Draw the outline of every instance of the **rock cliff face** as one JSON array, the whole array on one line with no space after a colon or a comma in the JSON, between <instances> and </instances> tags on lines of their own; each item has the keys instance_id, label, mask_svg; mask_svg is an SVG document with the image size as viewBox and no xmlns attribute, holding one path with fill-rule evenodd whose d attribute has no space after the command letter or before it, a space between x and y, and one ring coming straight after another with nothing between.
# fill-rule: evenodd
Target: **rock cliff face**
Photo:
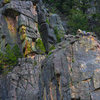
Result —
<instances>
[{"instance_id":1,"label":"rock cliff face","mask_svg":"<svg viewBox=\"0 0 100 100\"><path fill-rule=\"evenodd\" d=\"M91 35L87 36L78 36L66 35L65 34L65 30L62 24L60 17L56 14L52 14L48 12L48 11L45 7L42 2L42 0L1 0L0 3L0 41L1 51L5 50L6 45L9 44L12 48L17 43L24 57L23 58L19 58L18 63L16 66L11 66L11 68L10 72L4 73L0 74L0 100L100 100L100 43L96 38ZM46 52L49 55L38 53L36 47L36 43L37 39L42 39L46 50ZM62 39L61 37L62 42L58 43L57 44L58 40L57 34L65 35ZM52 47L55 46L55 48Z\"/></svg>"},{"instance_id":2,"label":"rock cliff face","mask_svg":"<svg viewBox=\"0 0 100 100\"><path fill-rule=\"evenodd\" d=\"M68 37L67 36L66 40L57 45L56 50L52 51L50 56L47 56L45 60L43 62L42 60L46 57L40 56L37 58L41 60L36 60L37 61L42 61L40 65L40 62L35 65L35 60L22 58L24 59L19 59L19 62L17 66L15 66L13 70L6 75L1 75L0 78L0 96L1 100L29 100L27 99L34 100L99 100L100 96L100 45L94 37L90 36L84 36L86 37L81 37L77 39L77 37ZM74 41L70 41L70 38L72 39L73 38Z\"/></svg>"},{"instance_id":3,"label":"rock cliff face","mask_svg":"<svg viewBox=\"0 0 100 100\"><path fill-rule=\"evenodd\" d=\"M4 47L7 45L5 44L10 44L12 46L16 44L17 44L21 47L20 48L25 54L26 55L32 52L32 48L34 47L34 43L36 39L40 37L39 34L37 27L37 17L36 6L30 1L17 1L5 0L3 1L1 1L2 7L1 5L0 13L1 11L0 16L0 38L1 42L4 41L6 41L1 45ZM29 52L27 49L27 48L31 49ZM1 38L4 36L6 38ZM5 3L3 2L5 1Z\"/></svg>"},{"instance_id":4,"label":"rock cliff face","mask_svg":"<svg viewBox=\"0 0 100 100\"><path fill-rule=\"evenodd\" d=\"M24 54L25 56L29 55L33 52L37 50L33 49L35 48L35 45L36 39L40 38L40 36L39 31L40 31L43 42L47 52L49 52L50 47L52 47L52 45L55 45L57 41L56 36L54 33L54 29L57 28L60 32L64 34L65 32L63 27L59 16L55 14L49 14L43 4L42 1L24 1L18 0L20 1L12 0L4 0L0 2L1 6L0 11L0 38L2 46L2 50L7 44L11 44L9 45L14 46L16 44L18 44L21 50Z\"/></svg>"},{"instance_id":5,"label":"rock cliff face","mask_svg":"<svg viewBox=\"0 0 100 100\"><path fill-rule=\"evenodd\" d=\"M100 96L100 89L99 91L100 83L100 76L99 78L100 70L100 45L96 40L94 37L83 37L77 40L77 38L74 42L72 41L71 42L65 41L58 45L57 49L49 56L43 64L42 67L41 80L41 84L42 86L40 87L41 91L41 99L45 100L49 100L47 98L51 98L50 100L99 100ZM73 40L75 39L74 37ZM72 39L72 37L70 38Z\"/></svg>"}]
</instances>

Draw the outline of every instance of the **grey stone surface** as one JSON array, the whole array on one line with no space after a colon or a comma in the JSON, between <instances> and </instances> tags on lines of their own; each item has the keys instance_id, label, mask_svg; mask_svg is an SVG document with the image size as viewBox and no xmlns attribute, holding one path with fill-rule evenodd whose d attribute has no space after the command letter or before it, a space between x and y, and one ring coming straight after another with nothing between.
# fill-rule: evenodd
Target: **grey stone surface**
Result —
<instances>
[{"instance_id":1,"label":"grey stone surface","mask_svg":"<svg viewBox=\"0 0 100 100\"><path fill-rule=\"evenodd\" d=\"M60 15L55 14L51 14L49 18L50 24L52 28L56 28L55 27L59 30L57 31L62 31L62 33L65 33L64 26L63 28L62 22L59 16Z\"/></svg>"},{"instance_id":2,"label":"grey stone surface","mask_svg":"<svg viewBox=\"0 0 100 100\"><path fill-rule=\"evenodd\" d=\"M24 59L19 59L19 62L17 66L15 66L15 68L10 72L6 75L0 75L0 99L3 100L40 100L38 99L39 95L39 86L38 84L39 80L39 76L41 72L41 62L45 57L46 56L37 55L34 59L22 58ZM37 62L37 65L34 63Z\"/></svg>"},{"instance_id":3,"label":"grey stone surface","mask_svg":"<svg viewBox=\"0 0 100 100\"><path fill-rule=\"evenodd\" d=\"M2 8L0 8L0 34L1 32L0 36L0 40L2 45L2 48L4 48L6 44L10 44L11 48L12 47L16 44L18 44L20 48L21 52L23 52L23 41L21 39L23 32L19 32L22 31L21 27L24 26L25 26L24 32L25 36L24 39L25 41L26 37L32 41L30 42L29 40L29 44L31 44L31 47L36 45L32 45L33 41L34 43L37 38L40 38L40 36L38 28L38 20L37 20L38 18L36 8L36 6L30 1L28 1L12 0L8 3L3 4ZM2 40L2 36L5 36L5 39ZM1 4L6 1L4 1L2 0L0 3ZM31 52L33 52L32 50Z\"/></svg>"},{"instance_id":4,"label":"grey stone surface","mask_svg":"<svg viewBox=\"0 0 100 100\"><path fill-rule=\"evenodd\" d=\"M100 67L100 45L96 40L94 37L89 37L85 36L87 37L81 37L77 42L76 40L73 44L69 44L72 43L67 41L60 43L57 47L57 49L53 51L51 55L43 62L42 69L41 78L42 78L40 90L41 94L40 98L43 100L45 99L43 98L53 98L51 99L57 98L54 100L69 100L73 99L78 100L99 100L100 96L99 89L100 91L100 80L99 76L100 72L99 73ZM45 96L47 97L42 97L42 95L45 95L45 91L49 94ZM57 88L56 89L56 90L53 89ZM76 38L75 36L74 39ZM42 87L45 86L44 88ZM70 38L69 36L68 38ZM59 48L60 47L62 48ZM56 95L53 95L54 94Z\"/></svg>"},{"instance_id":5,"label":"grey stone surface","mask_svg":"<svg viewBox=\"0 0 100 100\"><path fill-rule=\"evenodd\" d=\"M56 49L52 51L50 55L45 58L45 57L46 56L36 55L34 59L30 59L26 58L19 59L19 61L18 65L14 67L12 71L5 75L1 75L0 78L0 96L1 100L44 100L48 99L53 100L69 100L74 99L79 100L77 99L84 100L99 100L100 96L100 49L100 45L95 38L91 36L87 36L78 38L74 36L73 39L75 39L78 41L74 41L72 45L72 43L70 39L69 41L66 40L56 45ZM69 36L65 38L69 38L73 36Z\"/></svg>"},{"instance_id":6,"label":"grey stone surface","mask_svg":"<svg viewBox=\"0 0 100 100\"><path fill-rule=\"evenodd\" d=\"M45 58L45 55L37 55L33 53L33 59L25 58L19 59L18 65L14 66L10 66L11 68L13 67L13 69L9 72L3 73L0 77L0 100L99 100L100 98L100 42L94 37L90 35L91 36L81 36L65 35L64 38L65 40L58 44L56 44L57 40L55 35L54 33L54 29L56 26L61 33L65 33L60 17L56 14L52 14L50 15L47 10L43 4L41 0L39 2L36 6L35 4L38 2L38 0L13 0L9 3L4 3L4 0L0 0L0 41L2 49L2 51L7 43L8 43L12 46L17 43L18 44L22 47L22 43L21 41L19 32L21 27L24 26L25 30L21 30L31 42L33 42L39 37L39 30L47 52L48 52L51 46L54 45L56 46L56 49L52 50L49 55L48 54ZM49 22L48 24L47 19L48 17ZM36 9L37 6L37 11Z\"/></svg>"}]
</instances>

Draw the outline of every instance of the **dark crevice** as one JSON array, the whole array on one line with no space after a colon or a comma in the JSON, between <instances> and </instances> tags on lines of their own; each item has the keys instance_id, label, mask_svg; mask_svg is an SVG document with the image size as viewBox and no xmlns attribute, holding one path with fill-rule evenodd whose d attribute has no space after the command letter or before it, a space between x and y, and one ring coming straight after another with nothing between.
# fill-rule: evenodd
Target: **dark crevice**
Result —
<instances>
[{"instance_id":1,"label":"dark crevice","mask_svg":"<svg viewBox=\"0 0 100 100\"><path fill-rule=\"evenodd\" d=\"M4 35L2 35L2 39L5 39L7 37Z\"/></svg>"},{"instance_id":2,"label":"dark crevice","mask_svg":"<svg viewBox=\"0 0 100 100\"><path fill-rule=\"evenodd\" d=\"M73 98L70 100L81 100L80 97L78 98Z\"/></svg>"}]
</instances>

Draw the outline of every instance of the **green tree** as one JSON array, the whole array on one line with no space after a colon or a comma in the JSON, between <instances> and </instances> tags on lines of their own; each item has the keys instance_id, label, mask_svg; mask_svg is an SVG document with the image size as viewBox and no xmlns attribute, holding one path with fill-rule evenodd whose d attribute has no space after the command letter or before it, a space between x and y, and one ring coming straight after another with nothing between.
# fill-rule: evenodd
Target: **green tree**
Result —
<instances>
[{"instance_id":1,"label":"green tree","mask_svg":"<svg viewBox=\"0 0 100 100\"><path fill-rule=\"evenodd\" d=\"M75 2L75 6L78 8L84 13L88 10L87 9L91 7L91 6L90 2L93 0L76 0Z\"/></svg>"},{"instance_id":2,"label":"green tree","mask_svg":"<svg viewBox=\"0 0 100 100\"><path fill-rule=\"evenodd\" d=\"M6 51L5 56L6 64L9 65L15 65L17 63L17 59L15 55L14 54L14 53L9 44L6 46L6 50L5 53Z\"/></svg>"},{"instance_id":3,"label":"green tree","mask_svg":"<svg viewBox=\"0 0 100 100\"><path fill-rule=\"evenodd\" d=\"M64 14L70 15L68 14L70 14L70 10L74 7L75 3L74 1L76 0L65 0L63 1L61 7L62 5L61 10Z\"/></svg>"},{"instance_id":4,"label":"green tree","mask_svg":"<svg viewBox=\"0 0 100 100\"><path fill-rule=\"evenodd\" d=\"M9 44L6 47L5 51L4 51L3 52L1 51L1 47L0 47L0 73L4 72L3 73L6 73L6 71L9 72L10 69L10 67L7 67L8 65L13 66L16 65L18 61L18 58L21 58L22 56L20 52L20 49L19 49L18 45L16 45L12 49ZM3 69L6 68L6 70ZM8 71L7 70L8 70Z\"/></svg>"},{"instance_id":5,"label":"green tree","mask_svg":"<svg viewBox=\"0 0 100 100\"><path fill-rule=\"evenodd\" d=\"M78 29L87 30L89 29L87 16L85 14L84 15L82 11L78 10L73 10L72 9L71 14L69 17L68 25L69 25L71 32L76 33L76 32Z\"/></svg>"}]
</instances>

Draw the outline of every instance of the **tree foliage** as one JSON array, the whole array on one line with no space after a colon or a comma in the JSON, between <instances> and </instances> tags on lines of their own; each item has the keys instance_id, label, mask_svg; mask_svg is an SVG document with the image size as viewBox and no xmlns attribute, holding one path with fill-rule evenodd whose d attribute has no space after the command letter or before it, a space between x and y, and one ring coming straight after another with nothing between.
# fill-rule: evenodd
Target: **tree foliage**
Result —
<instances>
[{"instance_id":1,"label":"tree foliage","mask_svg":"<svg viewBox=\"0 0 100 100\"><path fill-rule=\"evenodd\" d=\"M70 28L70 32L73 33L75 33L79 28L83 30L87 30L85 31L89 30L89 25L87 24L89 24L88 20L87 11L90 7L91 9L91 1L93 0L44 0L45 2L54 5L51 7L53 10L53 6L55 8L56 6L57 10L60 10L58 11L62 12L62 14L65 14L68 20L68 24Z\"/></svg>"},{"instance_id":2,"label":"tree foliage","mask_svg":"<svg viewBox=\"0 0 100 100\"><path fill-rule=\"evenodd\" d=\"M72 33L75 33L78 29L87 30L89 29L88 22L88 20L86 14L83 14L83 12L79 10L72 10L71 12L71 16L70 14L68 24Z\"/></svg>"},{"instance_id":3,"label":"tree foliage","mask_svg":"<svg viewBox=\"0 0 100 100\"><path fill-rule=\"evenodd\" d=\"M74 8L74 9L78 9L82 10L83 13L85 13L87 9L91 7L90 2L93 0L44 0L44 2L48 3L52 4L51 3L55 6L56 6L57 9L61 12L68 15L69 13L70 15L70 10Z\"/></svg>"},{"instance_id":4,"label":"tree foliage","mask_svg":"<svg viewBox=\"0 0 100 100\"><path fill-rule=\"evenodd\" d=\"M5 51L3 52L0 50L0 70L3 70L5 66L8 66L9 65L9 66L13 66L16 65L18 61L18 58L21 58L23 56L21 55L20 50L19 48L18 45L15 45L12 49L11 46L9 44L6 47ZM2 49L0 48L0 49Z\"/></svg>"}]
</instances>

